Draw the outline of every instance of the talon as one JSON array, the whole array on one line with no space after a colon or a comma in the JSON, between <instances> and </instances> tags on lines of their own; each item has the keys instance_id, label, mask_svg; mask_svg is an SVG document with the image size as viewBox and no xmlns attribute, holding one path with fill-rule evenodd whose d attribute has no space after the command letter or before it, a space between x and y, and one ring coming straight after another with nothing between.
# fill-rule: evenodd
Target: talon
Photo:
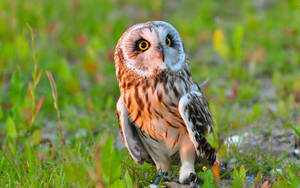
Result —
<instances>
[{"instance_id":1,"label":"talon","mask_svg":"<svg viewBox=\"0 0 300 188\"><path fill-rule=\"evenodd\" d=\"M170 178L166 175L168 175L168 172L163 172L159 171L153 184L151 185L155 184L153 185L158 185L160 183L161 179L162 177L164 181L168 181Z\"/></svg>"},{"instance_id":2,"label":"talon","mask_svg":"<svg viewBox=\"0 0 300 188\"><path fill-rule=\"evenodd\" d=\"M184 185L188 185L193 188L198 188L200 183L201 186L203 183L204 183L202 179L199 178L196 174L192 173L190 173L190 175L185 181L184 180L182 184Z\"/></svg>"}]
</instances>

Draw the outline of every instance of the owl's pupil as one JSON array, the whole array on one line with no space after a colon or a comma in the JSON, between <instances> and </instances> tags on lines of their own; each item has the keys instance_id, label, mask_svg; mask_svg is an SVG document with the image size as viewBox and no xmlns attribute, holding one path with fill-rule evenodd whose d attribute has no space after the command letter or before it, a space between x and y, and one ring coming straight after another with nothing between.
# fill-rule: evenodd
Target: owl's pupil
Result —
<instances>
[{"instance_id":1,"label":"owl's pupil","mask_svg":"<svg viewBox=\"0 0 300 188\"><path fill-rule=\"evenodd\" d=\"M144 42L142 42L141 45L142 48L146 48L146 43Z\"/></svg>"},{"instance_id":2,"label":"owl's pupil","mask_svg":"<svg viewBox=\"0 0 300 188\"><path fill-rule=\"evenodd\" d=\"M166 37L166 44L169 46L171 46L171 39L168 37Z\"/></svg>"},{"instance_id":3,"label":"owl's pupil","mask_svg":"<svg viewBox=\"0 0 300 188\"><path fill-rule=\"evenodd\" d=\"M144 40L140 41L139 41L137 45L138 45L137 47L137 51L138 50L144 51L147 50L150 44L146 41Z\"/></svg>"}]
</instances>

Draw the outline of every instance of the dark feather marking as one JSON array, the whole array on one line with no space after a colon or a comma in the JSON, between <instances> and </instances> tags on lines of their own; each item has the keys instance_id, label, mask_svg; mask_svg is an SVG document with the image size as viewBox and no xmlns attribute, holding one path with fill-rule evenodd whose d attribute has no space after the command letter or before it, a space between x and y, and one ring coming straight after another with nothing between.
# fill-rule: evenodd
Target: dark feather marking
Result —
<instances>
[{"instance_id":1,"label":"dark feather marking","mask_svg":"<svg viewBox=\"0 0 300 188\"><path fill-rule=\"evenodd\" d=\"M150 84L148 79L146 79L145 82L145 87L148 88L150 87Z\"/></svg>"},{"instance_id":2,"label":"dark feather marking","mask_svg":"<svg viewBox=\"0 0 300 188\"><path fill-rule=\"evenodd\" d=\"M157 143L159 143L159 141L154 138L150 135L149 136L150 138Z\"/></svg>"},{"instance_id":3,"label":"dark feather marking","mask_svg":"<svg viewBox=\"0 0 300 188\"><path fill-rule=\"evenodd\" d=\"M169 126L173 128L178 128L178 127L173 125L171 122L167 121L166 121Z\"/></svg>"},{"instance_id":4,"label":"dark feather marking","mask_svg":"<svg viewBox=\"0 0 300 188\"><path fill-rule=\"evenodd\" d=\"M189 78L191 75L191 74L189 70L187 69L185 69L185 71Z\"/></svg>"},{"instance_id":5,"label":"dark feather marking","mask_svg":"<svg viewBox=\"0 0 300 188\"><path fill-rule=\"evenodd\" d=\"M129 89L129 87L130 89L133 84L133 82L128 82L126 86L128 90Z\"/></svg>"},{"instance_id":6,"label":"dark feather marking","mask_svg":"<svg viewBox=\"0 0 300 188\"><path fill-rule=\"evenodd\" d=\"M136 101L139 106L142 111L144 107L144 104L142 100L139 96L138 87L135 87L135 97Z\"/></svg>"},{"instance_id":7,"label":"dark feather marking","mask_svg":"<svg viewBox=\"0 0 300 188\"><path fill-rule=\"evenodd\" d=\"M131 97L126 97L127 99L127 108L130 109L131 103L132 102Z\"/></svg>"},{"instance_id":8,"label":"dark feather marking","mask_svg":"<svg viewBox=\"0 0 300 188\"><path fill-rule=\"evenodd\" d=\"M140 130L140 132L144 138L147 138L147 136L146 136L144 131L142 130Z\"/></svg>"},{"instance_id":9,"label":"dark feather marking","mask_svg":"<svg viewBox=\"0 0 300 188\"><path fill-rule=\"evenodd\" d=\"M174 111L170 111L170 113L172 113L174 117L177 117L179 115Z\"/></svg>"},{"instance_id":10,"label":"dark feather marking","mask_svg":"<svg viewBox=\"0 0 300 188\"><path fill-rule=\"evenodd\" d=\"M157 87L158 81L156 81L155 80L154 85L152 88L152 92L154 92L155 91Z\"/></svg>"},{"instance_id":11,"label":"dark feather marking","mask_svg":"<svg viewBox=\"0 0 300 188\"><path fill-rule=\"evenodd\" d=\"M141 111L139 109L138 111L135 118L134 117L133 122L137 122L135 121L140 117L141 113Z\"/></svg>"},{"instance_id":12,"label":"dark feather marking","mask_svg":"<svg viewBox=\"0 0 300 188\"><path fill-rule=\"evenodd\" d=\"M176 87L177 86L172 85L174 86L173 89L174 93L177 98L179 97L179 93Z\"/></svg>"},{"instance_id":13,"label":"dark feather marking","mask_svg":"<svg viewBox=\"0 0 300 188\"><path fill-rule=\"evenodd\" d=\"M125 62L124 57L124 56L123 52L121 48L118 48L118 53L119 61L121 62Z\"/></svg>"},{"instance_id":14,"label":"dark feather marking","mask_svg":"<svg viewBox=\"0 0 300 188\"><path fill-rule=\"evenodd\" d=\"M163 88L166 95L168 95L169 91L168 86L168 82L166 80L163 85Z\"/></svg>"},{"instance_id":15,"label":"dark feather marking","mask_svg":"<svg viewBox=\"0 0 300 188\"><path fill-rule=\"evenodd\" d=\"M142 130L144 125L142 121L139 128Z\"/></svg>"},{"instance_id":16,"label":"dark feather marking","mask_svg":"<svg viewBox=\"0 0 300 188\"><path fill-rule=\"evenodd\" d=\"M148 105L149 101L149 95L147 91L145 95L146 102Z\"/></svg>"},{"instance_id":17,"label":"dark feather marking","mask_svg":"<svg viewBox=\"0 0 300 188\"><path fill-rule=\"evenodd\" d=\"M161 102L162 102L162 93L160 92L157 93L158 101Z\"/></svg>"},{"instance_id":18,"label":"dark feather marking","mask_svg":"<svg viewBox=\"0 0 300 188\"><path fill-rule=\"evenodd\" d=\"M177 136L174 142L173 143L172 148L177 144L180 136L180 134L177 134Z\"/></svg>"},{"instance_id":19,"label":"dark feather marking","mask_svg":"<svg viewBox=\"0 0 300 188\"><path fill-rule=\"evenodd\" d=\"M156 110L154 110L156 115L160 118L163 118L163 115L155 109Z\"/></svg>"},{"instance_id":20,"label":"dark feather marking","mask_svg":"<svg viewBox=\"0 0 300 188\"><path fill-rule=\"evenodd\" d=\"M174 88L174 80L173 80L169 82L169 88L172 89Z\"/></svg>"},{"instance_id":21,"label":"dark feather marking","mask_svg":"<svg viewBox=\"0 0 300 188\"><path fill-rule=\"evenodd\" d=\"M165 135L165 139L167 139L168 135L168 129L166 129Z\"/></svg>"},{"instance_id":22,"label":"dark feather marking","mask_svg":"<svg viewBox=\"0 0 300 188\"><path fill-rule=\"evenodd\" d=\"M152 116L151 107L151 103L148 102L147 104L148 106L147 105L147 110L150 116L151 114Z\"/></svg>"},{"instance_id":23,"label":"dark feather marking","mask_svg":"<svg viewBox=\"0 0 300 188\"><path fill-rule=\"evenodd\" d=\"M162 103L164 107L168 109L168 111L172 111L171 110L167 104L163 101L160 102Z\"/></svg>"},{"instance_id":24,"label":"dark feather marking","mask_svg":"<svg viewBox=\"0 0 300 188\"><path fill-rule=\"evenodd\" d=\"M123 72L119 70L117 74L117 79L120 80L121 78L121 74L122 76Z\"/></svg>"}]
</instances>

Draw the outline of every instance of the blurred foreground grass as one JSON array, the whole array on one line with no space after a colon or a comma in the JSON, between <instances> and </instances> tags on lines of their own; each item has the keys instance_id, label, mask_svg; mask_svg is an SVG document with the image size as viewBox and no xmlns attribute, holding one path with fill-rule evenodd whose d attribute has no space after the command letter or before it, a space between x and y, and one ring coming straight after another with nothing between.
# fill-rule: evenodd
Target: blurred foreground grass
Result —
<instances>
[{"instance_id":1,"label":"blurred foreground grass","mask_svg":"<svg viewBox=\"0 0 300 188\"><path fill-rule=\"evenodd\" d=\"M296 0L210 1L148 1L124 0L105 1L97 0L42 1L2 0L0 4L0 167L0 187L90 187L103 185L107 187L127 187L148 185L155 176L155 170L148 164L138 166L133 163L125 149L120 149L120 138L115 111L115 104L119 94L114 72L113 55L114 47L122 33L130 26L136 23L152 20L163 20L172 24L180 33L191 61L193 77L199 82L209 78L210 80L205 90L215 121L218 139L212 141L219 149L223 164L220 168L220 177L213 176L213 172L209 169L198 174L206 181L204 187L216 186L237 187L244 185L250 187L271 184L275 187L300 187L300 172L299 161L293 152L295 146L299 148L300 118L300 2ZM241 143L231 144L229 138L237 138ZM45 71L52 73L53 79L49 81ZM59 110L54 108L55 102Z\"/></svg>"}]
</instances>

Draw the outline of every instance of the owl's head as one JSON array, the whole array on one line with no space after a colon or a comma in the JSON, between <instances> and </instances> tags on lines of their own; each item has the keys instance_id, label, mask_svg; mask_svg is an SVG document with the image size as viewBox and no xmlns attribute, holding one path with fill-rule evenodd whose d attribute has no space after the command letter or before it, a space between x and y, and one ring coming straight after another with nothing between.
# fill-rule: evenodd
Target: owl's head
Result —
<instances>
[{"instance_id":1,"label":"owl's head","mask_svg":"<svg viewBox=\"0 0 300 188\"><path fill-rule=\"evenodd\" d=\"M121 63L129 69L140 75L144 76L148 76L159 73L165 70L172 71L176 72L182 68L185 62L186 57L182 41L180 36L176 29L168 23L161 21L153 21L134 25L131 27L123 34L118 43L116 48L115 57L115 63L117 57L123 61L119 63Z\"/></svg>"}]
</instances>

